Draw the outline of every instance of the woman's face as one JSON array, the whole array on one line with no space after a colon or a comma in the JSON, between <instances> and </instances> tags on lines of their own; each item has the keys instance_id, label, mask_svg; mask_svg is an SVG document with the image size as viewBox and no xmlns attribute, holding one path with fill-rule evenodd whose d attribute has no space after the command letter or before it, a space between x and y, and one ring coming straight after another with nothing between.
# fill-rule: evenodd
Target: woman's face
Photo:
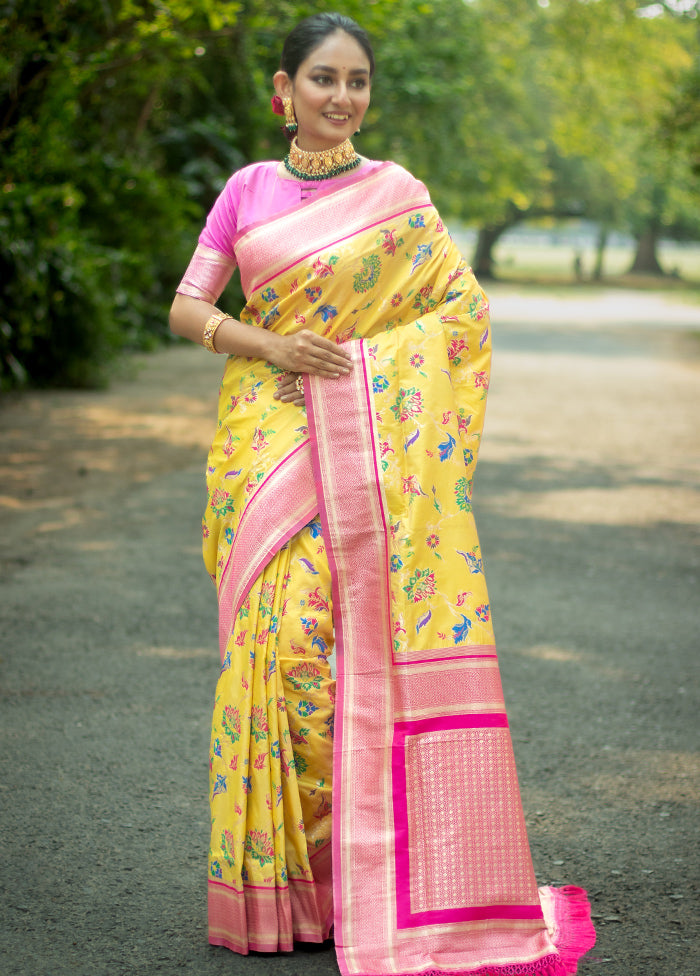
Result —
<instances>
[{"instance_id":1,"label":"woman's face","mask_svg":"<svg viewBox=\"0 0 700 976\"><path fill-rule=\"evenodd\" d=\"M317 151L332 148L353 134L360 126L370 101L370 67L369 60L358 42L344 31L337 31L324 39L300 65L293 80L283 71L275 75L275 87L281 96L291 95L298 124L297 143L302 150Z\"/></svg>"}]
</instances>

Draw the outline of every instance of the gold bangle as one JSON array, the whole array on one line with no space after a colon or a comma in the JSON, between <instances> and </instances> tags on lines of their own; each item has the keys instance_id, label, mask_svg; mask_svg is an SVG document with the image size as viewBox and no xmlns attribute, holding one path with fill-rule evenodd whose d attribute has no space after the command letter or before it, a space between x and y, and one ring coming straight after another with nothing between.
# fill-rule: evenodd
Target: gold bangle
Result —
<instances>
[{"instance_id":1,"label":"gold bangle","mask_svg":"<svg viewBox=\"0 0 700 976\"><path fill-rule=\"evenodd\" d=\"M218 352L214 344L214 339L216 332L223 320L233 317L224 312L217 311L209 318L205 325L202 340L202 344L206 349L215 354Z\"/></svg>"}]
</instances>

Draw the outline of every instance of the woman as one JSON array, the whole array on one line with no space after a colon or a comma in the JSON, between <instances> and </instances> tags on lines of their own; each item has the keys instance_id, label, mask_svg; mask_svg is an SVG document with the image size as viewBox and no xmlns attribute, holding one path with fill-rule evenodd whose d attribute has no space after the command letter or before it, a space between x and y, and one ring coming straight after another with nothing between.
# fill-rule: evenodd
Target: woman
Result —
<instances>
[{"instance_id":1,"label":"woman","mask_svg":"<svg viewBox=\"0 0 700 976\"><path fill-rule=\"evenodd\" d=\"M291 950L294 940L323 941L332 930L342 973L562 974L576 971L576 958L592 944L586 895L578 889L536 891L499 679L488 600L470 498L488 383L490 339L487 301L450 239L423 186L401 167L358 157L350 141L368 107L375 60L366 33L346 17L322 13L299 24L287 39L274 85L294 137L286 161L255 164L234 174L212 211L172 308L172 329L228 357L220 394L218 427L209 458L203 552L219 596L222 670L217 688L211 751L210 941L241 952ZM237 321L214 305L237 264L248 303ZM337 685L327 659L336 653Z\"/></svg>"}]
</instances>

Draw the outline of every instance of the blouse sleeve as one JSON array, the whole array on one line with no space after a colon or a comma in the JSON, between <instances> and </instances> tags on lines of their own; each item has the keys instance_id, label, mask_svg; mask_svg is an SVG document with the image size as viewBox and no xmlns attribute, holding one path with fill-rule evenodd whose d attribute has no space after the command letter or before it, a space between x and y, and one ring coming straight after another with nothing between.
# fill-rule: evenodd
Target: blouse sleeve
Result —
<instances>
[{"instance_id":1,"label":"blouse sleeve","mask_svg":"<svg viewBox=\"0 0 700 976\"><path fill-rule=\"evenodd\" d=\"M240 194L238 174L234 174L229 180L214 205L208 216L197 246L183 278L178 287L176 292L215 304L231 277L236 266L236 260L232 244L237 228L237 216Z\"/></svg>"}]
</instances>

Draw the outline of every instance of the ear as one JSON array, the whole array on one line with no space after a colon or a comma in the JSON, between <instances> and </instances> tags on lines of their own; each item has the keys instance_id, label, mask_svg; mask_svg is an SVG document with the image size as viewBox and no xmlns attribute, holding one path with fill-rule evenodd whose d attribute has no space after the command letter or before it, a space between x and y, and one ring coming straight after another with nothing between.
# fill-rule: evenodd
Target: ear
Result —
<instances>
[{"instance_id":1,"label":"ear","mask_svg":"<svg viewBox=\"0 0 700 976\"><path fill-rule=\"evenodd\" d=\"M273 84L276 94L282 97L291 97L292 93L292 82L288 74L284 71L278 70L273 77Z\"/></svg>"}]
</instances>

